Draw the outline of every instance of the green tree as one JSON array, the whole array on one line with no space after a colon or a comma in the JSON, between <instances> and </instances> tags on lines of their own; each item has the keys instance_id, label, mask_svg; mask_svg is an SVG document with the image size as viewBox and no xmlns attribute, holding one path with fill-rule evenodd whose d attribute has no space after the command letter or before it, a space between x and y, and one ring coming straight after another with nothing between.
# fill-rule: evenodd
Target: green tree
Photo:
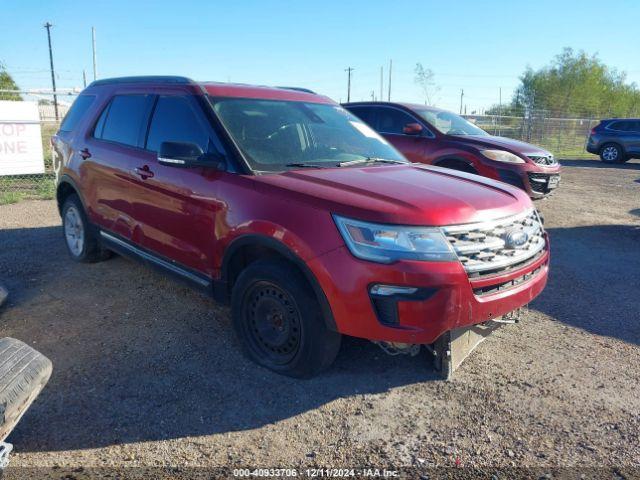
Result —
<instances>
[{"instance_id":1,"label":"green tree","mask_svg":"<svg viewBox=\"0 0 640 480\"><path fill-rule=\"evenodd\" d=\"M0 61L0 100L12 100L19 101L23 99L18 93L5 92L2 90L19 90L19 88L11 76L7 71L5 65Z\"/></svg>"},{"instance_id":2,"label":"green tree","mask_svg":"<svg viewBox=\"0 0 640 480\"><path fill-rule=\"evenodd\" d=\"M596 117L609 116L623 117L636 116L640 113L640 91L635 83L628 83L626 74L606 65L595 55L589 55L583 51L576 52L570 48L565 48L548 66L535 70L528 68L520 78L520 84L515 92L511 104L504 110L524 112L528 109L545 110L552 114L561 115L590 116Z\"/></svg>"}]
</instances>

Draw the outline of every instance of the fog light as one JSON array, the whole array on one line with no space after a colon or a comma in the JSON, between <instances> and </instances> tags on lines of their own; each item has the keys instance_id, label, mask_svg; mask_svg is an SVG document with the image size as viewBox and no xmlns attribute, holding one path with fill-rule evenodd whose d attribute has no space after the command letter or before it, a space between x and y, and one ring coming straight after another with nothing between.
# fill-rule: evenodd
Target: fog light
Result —
<instances>
[{"instance_id":1,"label":"fog light","mask_svg":"<svg viewBox=\"0 0 640 480\"><path fill-rule=\"evenodd\" d=\"M396 286L388 285L377 284L370 287L370 292L372 295L381 296L406 295L411 295L417 292L419 288L413 287Z\"/></svg>"}]
</instances>

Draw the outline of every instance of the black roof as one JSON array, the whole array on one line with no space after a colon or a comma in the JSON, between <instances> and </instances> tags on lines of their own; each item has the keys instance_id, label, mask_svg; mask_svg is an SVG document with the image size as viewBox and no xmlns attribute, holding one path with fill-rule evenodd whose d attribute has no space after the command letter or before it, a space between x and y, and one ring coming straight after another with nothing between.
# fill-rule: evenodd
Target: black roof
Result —
<instances>
[{"instance_id":1,"label":"black roof","mask_svg":"<svg viewBox=\"0 0 640 480\"><path fill-rule=\"evenodd\" d=\"M196 82L186 77L178 76L152 76L137 76L121 77L101 79L93 81L89 86L90 87L107 85L118 84L145 83L156 83L179 84L192 84Z\"/></svg>"}]
</instances>

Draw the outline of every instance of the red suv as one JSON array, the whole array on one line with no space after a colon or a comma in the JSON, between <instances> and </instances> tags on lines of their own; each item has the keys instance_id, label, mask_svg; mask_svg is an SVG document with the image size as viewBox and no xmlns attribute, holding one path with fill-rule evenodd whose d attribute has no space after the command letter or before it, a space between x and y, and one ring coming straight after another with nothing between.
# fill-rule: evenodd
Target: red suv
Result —
<instances>
[{"instance_id":1,"label":"red suv","mask_svg":"<svg viewBox=\"0 0 640 480\"><path fill-rule=\"evenodd\" d=\"M334 360L343 334L366 338L399 350L418 344L430 344L453 330L495 319L531 301L546 285L549 257L547 236L529 198L521 191L499 182L450 170L408 163L393 147L359 119L328 98L299 90L215 83L197 83L181 77L136 77L94 81L79 97L52 140L58 179L57 196L67 248L73 260L87 263L104 259L113 251L137 258L210 292L217 300L231 304L233 323L246 353L258 363L283 374L301 377L312 376Z\"/></svg>"},{"instance_id":2,"label":"red suv","mask_svg":"<svg viewBox=\"0 0 640 480\"><path fill-rule=\"evenodd\" d=\"M508 183L524 190L534 199L544 197L557 187L560 181L560 167L553 154L536 146L508 138L493 136L462 117L451 112L423 105L381 102L360 102L343 105L390 141L405 157L414 162L430 164L481 175Z\"/></svg>"}]
</instances>

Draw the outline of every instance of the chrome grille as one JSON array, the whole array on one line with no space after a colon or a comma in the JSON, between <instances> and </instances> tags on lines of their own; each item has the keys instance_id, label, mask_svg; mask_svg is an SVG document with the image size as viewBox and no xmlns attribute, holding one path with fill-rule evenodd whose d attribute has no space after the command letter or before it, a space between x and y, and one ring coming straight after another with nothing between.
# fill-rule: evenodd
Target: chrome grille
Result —
<instances>
[{"instance_id":1,"label":"chrome grille","mask_svg":"<svg viewBox=\"0 0 640 480\"><path fill-rule=\"evenodd\" d=\"M552 153L548 155L536 154L528 154L527 156L534 162L539 165L548 166L556 165L557 161Z\"/></svg>"},{"instance_id":2,"label":"chrome grille","mask_svg":"<svg viewBox=\"0 0 640 480\"><path fill-rule=\"evenodd\" d=\"M453 248L469 276L476 276L505 270L534 258L545 248L544 230L539 216L535 208L518 215L497 220L473 224L442 227L443 232Z\"/></svg>"}]
</instances>

